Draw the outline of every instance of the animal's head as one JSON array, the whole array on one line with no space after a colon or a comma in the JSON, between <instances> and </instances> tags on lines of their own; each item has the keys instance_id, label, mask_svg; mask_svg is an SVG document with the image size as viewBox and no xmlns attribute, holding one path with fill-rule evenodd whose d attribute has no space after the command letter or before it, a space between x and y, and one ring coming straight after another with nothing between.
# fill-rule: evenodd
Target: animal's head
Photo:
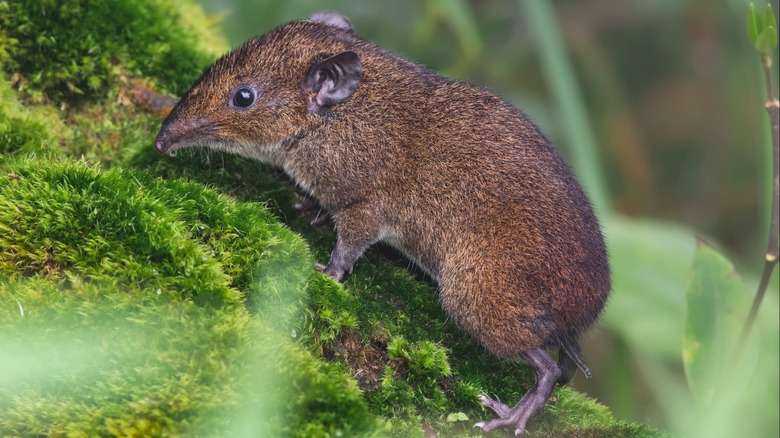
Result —
<instances>
[{"instance_id":1,"label":"animal's head","mask_svg":"<svg viewBox=\"0 0 780 438\"><path fill-rule=\"evenodd\" d=\"M216 61L181 99L166 119L157 137L155 146L158 152L168 153L185 146L200 145L245 156L258 157L272 153L280 144L317 124L322 118L352 97L357 92L361 78L362 68L359 55L350 48L359 43L348 20L343 16L333 13L318 13L306 20L283 25L258 38L253 39Z\"/></svg>"}]
</instances>

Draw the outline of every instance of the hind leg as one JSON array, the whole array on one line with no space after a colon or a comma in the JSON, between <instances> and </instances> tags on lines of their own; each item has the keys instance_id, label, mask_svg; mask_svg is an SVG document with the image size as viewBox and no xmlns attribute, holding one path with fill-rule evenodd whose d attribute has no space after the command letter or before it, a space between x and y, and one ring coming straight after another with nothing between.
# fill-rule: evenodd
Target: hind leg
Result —
<instances>
[{"instance_id":1,"label":"hind leg","mask_svg":"<svg viewBox=\"0 0 780 438\"><path fill-rule=\"evenodd\" d=\"M492 409L500 418L481 422L474 424L485 432L498 428L515 428L515 435L522 435L525 430L526 423L532 415L542 410L549 398L556 383L561 378L561 371L557 363L541 348L534 348L521 353L521 357L534 369L537 379L536 383L512 409L507 406L484 395L481 398L483 405Z\"/></svg>"}]
</instances>

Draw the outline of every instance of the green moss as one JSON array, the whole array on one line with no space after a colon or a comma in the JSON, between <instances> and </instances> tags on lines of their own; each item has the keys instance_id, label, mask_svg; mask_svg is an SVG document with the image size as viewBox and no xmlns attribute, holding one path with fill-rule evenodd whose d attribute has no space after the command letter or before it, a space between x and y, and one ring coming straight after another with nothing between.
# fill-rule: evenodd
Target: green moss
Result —
<instances>
[{"instance_id":1,"label":"green moss","mask_svg":"<svg viewBox=\"0 0 780 438\"><path fill-rule=\"evenodd\" d=\"M309 275L311 262L305 244L282 226L259 204L238 204L199 185L180 181L164 181L139 173L118 169L103 171L80 162L27 159L11 163L11 173L0 177L0 249L0 270L11 277L33 273L42 273L54 279L86 278L125 285L133 284L158 290L162 293L188 297L199 303L217 305L235 300L243 290L280 296L292 295ZM253 288L261 279L265 289Z\"/></svg>"},{"instance_id":2,"label":"green moss","mask_svg":"<svg viewBox=\"0 0 780 438\"><path fill-rule=\"evenodd\" d=\"M21 104L11 86L4 78L0 77L0 162L2 157L20 153L40 153L54 148L57 143L57 134L54 127L60 125L56 115L47 107L28 107Z\"/></svg>"},{"instance_id":3,"label":"green moss","mask_svg":"<svg viewBox=\"0 0 780 438\"><path fill-rule=\"evenodd\" d=\"M132 97L136 86L141 83L175 94L183 93L215 57L227 50L223 38L194 1L144 0L109 2L95 0L41 1L22 2L0 0L0 65L10 79L0 85L0 156L50 151L110 164L121 158L126 151L151 143L161 121L156 117L136 110ZM14 90L18 90L22 101L39 104L22 107Z\"/></svg>"},{"instance_id":4,"label":"green moss","mask_svg":"<svg viewBox=\"0 0 780 438\"><path fill-rule=\"evenodd\" d=\"M4 49L8 54L5 70L23 72L25 81L32 95L41 93L54 102L104 98L108 90L117 87L118 79L124 72L154 80L161 89L177 94L182 93L200 74L224 45L214 42L218 39L199 9L192 6L192 1L179 2L160 0L136 0L107 2L101 0L35 1L0 1L0 25L4 30L5 45Z\"/></svg>"},{"instance_id":5,"label":"green moss","mask_svg":"<svg viewBox=\"0 0 780 438\"><path fill-rule=\"evenodd\" d=\"M214 256L188 238L185 226L177 216L177 211L166 206L154 189L149 191L139 179L121 170L103 173L82 163L29 160L11 164L13 175L0 177L0 228L4 231L0 240L0 270L12 276L43 273L54 279L81 277L120 284L137 284L160 290L167 295L183 295L203 304L219 305L225 301L235 300L240 294L229 286L228 277L222 272ZM166 188L158 185L158 191L164 192Z\"/></svg>"},{"instance_id":6,"label":"green moss","mask_svg":"<svg viewBox=\"0 0 780 438\"><path fill-rule=\"evenodd\" d=\"M400 336L393 339L387 346L388 358L392 361L403 361L408 370L407 380L416 387L425 386L438 386L440 379L448 377L452 374L448 360L448 354L444 348L429 341L422 341L411 344Z\"/></svg>"},{"instance_id":7,"label":"green moss","mask_svg":"<svg viewBox=\"0 0 780 438\"><path fill-rule=\"evenodd\" d=\"M0 392L0 430L4 436L66 435L80 436L109 435L167 435L196 427L215 405L237 405L237 389L232 369L249 344L252 321L248 313L232 308L206 308L157 296L152 290L131 289L115 290L108 284L74 282L65 287L38 277L21 282L0 284L0 334L2 381Z\"/></svg>"},{"instance_id":8,"label":"green moss","mask_svg":"<svg viewBox=\"0 0 780 438\"><path fill-rule=\"evenodd\" d=\"M109 165L123 155L123 151L131 150L141 144L148 145L153 137L153 131L160 122L156 117L147 114L137 113L128 105L122 105L116 102L117 92L109 92L109 102L81 105L77 109L59 110L48 104L23 104L9 82L0 76L0 164L12 156L37 155L64 155L84 158L92 162L102 162Z\"/></svg>"},{"instance_id":9,"label":"green moss","mask_svg":"<svg viewBox=\"0 0 780 438\"><path fill-rule=\"evenodd\" d=\"M321 362L297 342L292 326L303 300L301 294L313 272L306 245L257 204L237 203L198 184L155 179L138 172L98 169L80 162L27 159L11 163L12 176L0 176L2 272L18 280L0 283L0 348L6 361L0 360L0 430L3 435L59 434L114 435L165 435L192 432L208 435L233 429L238 435L249 417L253 429L298 436L368 433L378 425L356 385L342 366ZM250 307L236 305L237 289L250 294ZM224 294L220 300L201 296L211 290Z\"/></svg>"},{"instance_id":10,"label":"green moss","mask_svg":"<svg viewBox=\"0 0 780 438\"><path fill-rule=\"evenodd\" d=\"M203 148L194 148L177 151L175 156L163 155L155 152L151 136L149 142L136 144L126 150L123 159L118 164L125 167L138 168L166 179L183 179L202 183L239 200L263 202L277 216L294 227L300 227L308 231L312 237L316 237L306 222L296 220L297 215L292 206L295 200L295 195L289 184L284 183L285 178L282 172L255 161L224 153L211 151Z\"/></svg>"},{"instance_id":11,"label":"green moss","mask_svg":"<svg viewBox=\"0 0 780 438\"><path fill-rule=\"evenodd\" d=\"M240 307L206 308L186 302L171 301L141 289L118 292L98 282L72 283L64 288L39 277L20 282L0 283L0 389L0 430L3 436L65 435L80 436L161 436L180 435L225 436L256 436L241 429L248 425L255 431L266 431L268 436L335 436L339 431L346 436L371 432L379 423L369 412L353 380L338 366L321 362L306 351Z\"/></svg>"},{"instance_id":12,"label":"green moss","mask_svg":"<svg viewBox=\"0 0 780 438\"><path fill-rule=\"evenodd\" d=\"M370 414L369 410L355 382L342 367L316 359L307 352L298 350L304 359L298 361L307 365L293 370L289 365L278 363L279 367L277 372L281 372L297 390L287 407L292 416L290 423L283 430L291 436L307 437L316 436L350 436L369 432L377 426L377 418Z\"/></svg>"},{"instance_id":13,"label":"green moss","mask_svg":"<svg viewBox=\"0 0 780 438\"><path fill-rule=\"evenodd\" d=\"M132 106L116 103L116 93L112 91L105 102L83 104L76 108L72 108L61 112L62 122L67 129L64 133L62 143L67 146L57 149L60 154L84 159L90 162L99 162L107 166L112 166L115 162L120 161L127 150L133 149L142 145L148 147L153 141L155 131L160 123L159 119L154 116L136 111Z\"/></svg>"}]
</instances>

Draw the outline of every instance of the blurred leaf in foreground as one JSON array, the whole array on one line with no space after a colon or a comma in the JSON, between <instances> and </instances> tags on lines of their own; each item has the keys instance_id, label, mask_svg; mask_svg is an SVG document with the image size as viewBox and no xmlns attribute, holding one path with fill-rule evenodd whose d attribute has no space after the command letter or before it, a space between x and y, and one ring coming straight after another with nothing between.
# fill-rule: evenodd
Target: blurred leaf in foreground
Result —
<instances>
[{"instance_id":1,"label":"blurred leaf in foreground","mask_svg":"<svg viewBox=\"0 0 780 438\"><path fill-rule=\"evenodd\" d=\"M673 360L679 357L680 345L680 334L683 326L684 286L688 267L694 252L694 238L691 230L679 225L657 221L629 219L614 215L603 222L608 245L613 274L613 292L602 319L606 325L629 344L635 352Z\"/></svg>"},{"instance_id":2,"label":"blurred leaf in foreground","mask_svg":"<svg viewBox=\"0 0 780 438\"><path fill-rule=\"evenodd\" d=\"M757 358L757 341L755 336L751 339L745 357L735 370L726 369L734 349L741 326L748 312L750 300L743 283L730 261L706 244L699 242L693 261L692 272L687 289L687 307L683 340L683 360L686 376L691 389L697 399L705 404L711 403L716 395L721 394L732 383L729 397L735 397L744 390L753 372Z\"/></svg>"}]
</instances>

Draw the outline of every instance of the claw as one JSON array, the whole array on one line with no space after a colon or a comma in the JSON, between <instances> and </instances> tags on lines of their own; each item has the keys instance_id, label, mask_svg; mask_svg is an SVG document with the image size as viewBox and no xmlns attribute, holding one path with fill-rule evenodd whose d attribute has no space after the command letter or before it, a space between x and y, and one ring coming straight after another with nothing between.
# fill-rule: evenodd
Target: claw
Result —
<instances>
[{"instance_id":1,"label":"claw","mask_svg":"<svg viewBox=\"0 0 780 438\"><path fill-rule=\"evenodd\" d=\"M310 222L313 227L320 227L328 223L332 217L331 213L320 205L317 199L307 196L300 201L293 204L293 207L301 218L316 210L318 210L313 220Z\"/></svg>"},{"instance_id":2,"label":"claw","mask_svg":"<svg viewBox=\"0 0 780 438\"><path fill-rule=\"evenodd\" d=\"M486 395L482 393L479 398L482 405L492 410L500 417L506 417L510 413L511 409L506 405L497 400L499 399L494 400Z\"/></svg>"},{"instance_id":3,"label":"claw","mask_svg":"<svg viewBox=\"0 0 780 438\"><path fill-rule=\"evenodd\" d=\"M331 219L331 215L329 212L325 211L320 211L317 215L310 223L312 226L316 227L320 227L328 223Z\"/></svg>"},{"instance_id":4,"label":"claw","mask_svg":"<svg viewBox=\"0 0 780 438\"><path fill-rule=\"evenodd\" d=\"M485 433L497 428L513 428L516 436L523 435L528 421L533 415L542 411L551 394L553 388L561 375L561 371L557 364L541 349L535 348L521 353L521 357L535 369L537 376L537 382L519 402L512 408L484 394L479 395L480 402L486 407L494 411L499 418L487 421L475 423L475 427L479 427Z\"/></svg>"},{"instance_id":5,"label":"claw","mask_svg":"<svg viewBox=\"0 0 780 438\"><path fill-rule=\"evenodd\" d=\"M338 282L342 281L347 271L341 270L331 265L324 265L316 262L315 267L318 271L320 271L329 276ZM351 274L351 269L347 272Z\"/></svg>"}]
</instances>

